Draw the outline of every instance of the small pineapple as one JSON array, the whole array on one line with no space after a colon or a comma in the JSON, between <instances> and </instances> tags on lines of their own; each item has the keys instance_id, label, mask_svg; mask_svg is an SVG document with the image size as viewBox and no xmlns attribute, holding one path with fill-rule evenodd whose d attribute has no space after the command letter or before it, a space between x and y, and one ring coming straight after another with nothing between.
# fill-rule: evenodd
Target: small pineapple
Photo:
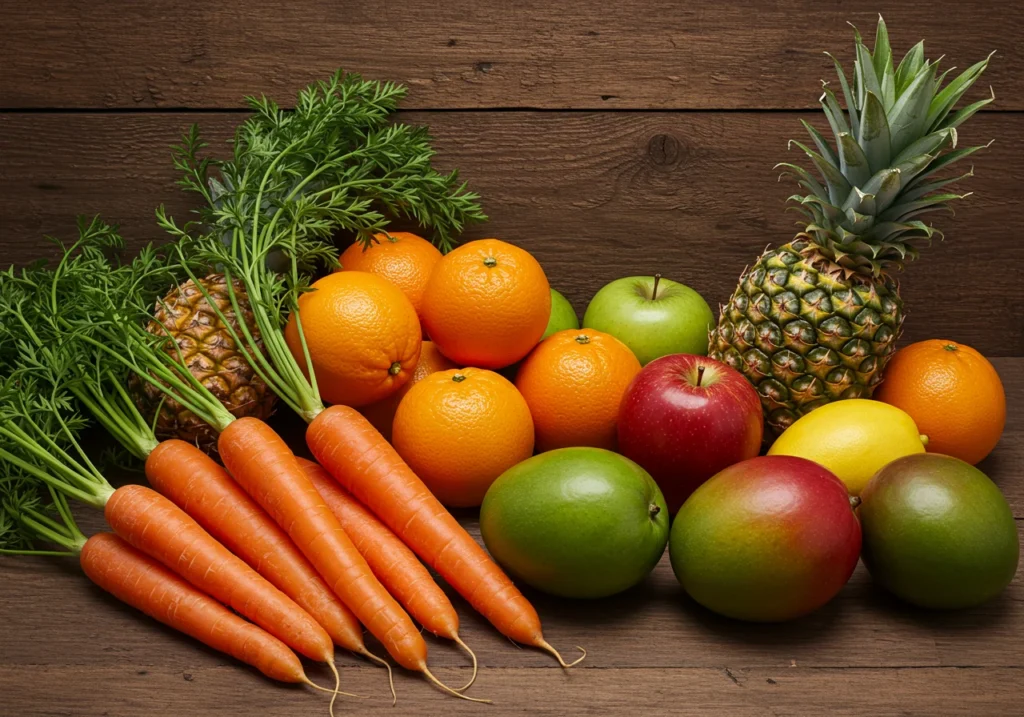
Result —
<instances>
[{"instance_id":1,"label":"small pineapple","mask_svg":"<svg viewBox=\"0 0 1024 717\"><path fill-rule=\"evenodd\" d=\"M947 72L938 75L938 63L925 60L923 42L916 44L895 69L884 20L879 19L873 53L856 33L853 83L833 57L849 117L827 84L820 101L834 137L834 146L809 124L803 121L816 149L793 141L810 159L821 177L793 164L781 164L808 194L789 197L806 219L806 227L792 242L766 252L741 277L738 286L711 333L709 355L741 371L758 389L769 427L777 433L814 408L834 400L870 396L894 350L903 319L903 304L891 272L901 270L905 261L918 257L917 245L942 234L918 217L945 208L949 202L968 196L942 192L944 187L971 174L949 178L937 174L982 147L957 148L957 128L993 98L978 101L954 112L953 107L987 67L988 59L975 64L942 88Z\"/></svg>"},{"instance_id":2,"label":"small pineapple","mask_svg":"<svg viewBox=\"0 0 1024 717\"><path fill-rule=\"evenodd\" d=\"M173 337L178 349L168 343L166 352L181 359L195 377L220 400L227 410L237 417L249 416L266 419L273 413L276 397L248 364L228 331L195 282L190 280L168 293L157 305L153 319L146 328L153 335ZM217 435L213 428L175 401L166 398L156 387L133 376L129 384L138 407L147 420L153 421L158 439L178 438L197 445L206 452L215 451ZM198 281L236 332L241 329L232 307L226 281L223 275L210 275ZM262 348L249 303L240 282L234 281L234 289L245 323Z\"/></svg>"}]
</instances>

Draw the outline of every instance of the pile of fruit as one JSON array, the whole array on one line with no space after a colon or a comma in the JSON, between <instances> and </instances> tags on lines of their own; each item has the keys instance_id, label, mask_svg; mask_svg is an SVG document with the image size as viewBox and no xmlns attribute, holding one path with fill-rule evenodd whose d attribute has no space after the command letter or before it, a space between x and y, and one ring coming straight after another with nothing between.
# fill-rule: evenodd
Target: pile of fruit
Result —
<instances>
[{"instance_id":1,"label":"pile of fruit","mask_svg":"<svg viewBox=\"0 0 1024 717\"><path fill-rule=\"evenodd\" d=\"M819 608L840 592L861 557L875 581L905 601L929 608L962 608L994 598L1012 581L1020 557L1016 523L999 489L975 466L996 447L1006 418L1004 390L993 367L970 347L943 339L895 348L905 316L893 273L938 231L917 217L962 197L941 191L954 179L936 174L979 148L956 149L957 128L991 99L952 110L988 64L979 62L945 86L919 44L895 67L882 21L871 52L857 36L854 81L836 63L847 111L827 87L821 101L835 142L805 123L815 148L795 142L819 172L784 164L807 193L791 198L808 219L804 232L751 265L717 319L697 291L661 276L619 278L596 293L580 320L532 254L498 238L451 244L466 225L484 219L473 195L452 175L437 174L425 132L386 120L401 90L340 75L305 91L291 114L262 99L237 134L231 160L204 159L197 130L189 132L175 158L186 188L202 197L199 221L180 225L159 209L157 218L176 243L120 264L117 231L97 220L86 224L57 267L6 271L0 285L0 460L4 460L0 544L4 552L78 555L87 576L122 600L280 680L309 683L293 652L334 665L334 644L377 661L362 642L365 625L400 666L421 673L448 693L471 700L433 677L416 623L462 646L455 609L419 560L433 568L506 637L562 656L543 638L539 617L510 578L565 598L602 598L636 586L668 552L681 586L695 601L723 615L750 621L786 621ZM90 416L145 466L150 487L110 487L79 437ZM316 462L299 459L265 422L276 406L293 410L309 423L305 441ZM101 508L113 532L87 538L77 529L69 503ZM485 553L445 508L478 508ZM438 242L386 228L396 214L433 232ZM166 609L182 600L195 607L188 616ZM352 242L339 257L336 236Z\"/></svg>"}]
</instances>

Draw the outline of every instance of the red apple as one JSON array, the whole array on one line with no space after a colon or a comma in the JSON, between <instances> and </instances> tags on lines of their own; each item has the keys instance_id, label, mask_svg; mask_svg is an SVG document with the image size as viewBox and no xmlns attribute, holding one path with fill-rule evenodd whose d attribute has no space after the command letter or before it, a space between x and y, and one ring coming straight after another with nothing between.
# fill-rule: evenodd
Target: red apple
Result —
<instances>
[{"instance_id":1,"label":"red apple","mask_svg":"<svg viewBox=\"0 0 1024 717\"><path fill-rule=\"evenodd\" d=\"M758 455L763 437L763 417L761 403L755 390L743 375L721 362L702 356L674 353L652 361L636 376L623 397L618 420L618 446L621 453L639 464L651 474L663 492L670 514L674 516L688 496L705 481L726 467Z\"/></svg>"}]
</instances>

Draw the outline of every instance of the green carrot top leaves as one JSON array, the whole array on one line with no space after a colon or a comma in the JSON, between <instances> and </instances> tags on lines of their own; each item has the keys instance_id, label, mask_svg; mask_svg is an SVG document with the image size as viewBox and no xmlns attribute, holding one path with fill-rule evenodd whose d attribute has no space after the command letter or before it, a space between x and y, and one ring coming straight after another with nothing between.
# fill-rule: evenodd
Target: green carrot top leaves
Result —
<instances>
[{"instance_id":1,"label":"green carrot top leaves","mask_svg":"<svg viewBox=\"0 0 1024 717\"><path fill-rule=\"evenodd\" d=\"M256 372L286 404L309 420L324 409L308 359L304 371L289 350L282 334L287 315L296 308L298 294L308 288L311 274L316 268L337 266L338 251L332 239L337 232L351 232L368 244L374 233L384 231L392 217L405 217L435 231L438 243L445 250L468 223L485 220L475 195L459 182L457 173L441 174L430 165L434 155L426 129L387 121L405 90L391 83L368 82L341 71L301 92L295 109L287 112L265 98L248 100L254 114L236 130L231 158L224 161L199 156L206 147L193 127L175 152L175 166L184 173L180 186L203 197L200 221L179 225L161 208L157 214L159 224L179 240L182 258L196 258L224 272L234 297L233 280L243 284L267 353L264 358L246 326L233 339L248 351L246 358Z\"/></svg>"}]
</instances>

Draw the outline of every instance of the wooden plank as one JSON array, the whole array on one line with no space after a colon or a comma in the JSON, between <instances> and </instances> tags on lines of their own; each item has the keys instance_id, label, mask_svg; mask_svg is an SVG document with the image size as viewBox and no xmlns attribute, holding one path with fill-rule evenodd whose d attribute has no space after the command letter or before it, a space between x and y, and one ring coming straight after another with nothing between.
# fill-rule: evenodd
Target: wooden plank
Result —
<instances>
[{"instance_id":1,"label":"wooden plank","mask_svg":"<svg viewBox=\"0 0 1024 717\"><path fill-rule=\"evenodd\" d=\"M874 587L862 566L834 602L807 618L781 625L752 625L720 618L685 598L665 557L648 580L625 594L600 601L568 601L527 592L543 619L548 640L568 652L573 644L585 644L590 653L581 667L565 674L539 651L514 648L459 598L452 596L462 619L462 636L479 654L482 672L474 694L495 699L494 714L618 714L628 708L649 711L672 703L673 714L786 715L1019 715L1024 688L1024 579L1020 572L1001 598L975 609L945 613L919 610L903 604ZM218 715L226 706L277 715L308 714L317 696L271 684L255 673L123 606L86 581L72 561L0 557L0 690L6 715L138 716L164 714ZM1009 496L1020 526L1024 523L1020 465L1003 461L1003 454L1024 444L1024 358L994 360L1007 388L1010 410L1007 436L988 463L990 474ZM397 678L404 714L481 714L479 707L447 699L406 672ZM382 699L382 671L344 654L338 657L345 688L376 699L349 705L365 715L392 708ZM458 683L469 670L464 656L451 645L431 639L430 658L441 678ZM99 511L77 510L86 533L102 528ZM281 416L274 420L298 449L297 421ZM474 515L460 518L478 541L480 532ZM314 680L327 682L325 669L309 666Z\"/></svg>"},{"instance_id":2,"label":"wooden plank","mask_svg":"<svg viewBox=\"0 0 1024 717\"><path fill-rule=\"evenodd\" d=\"M696 288L714 306L728 299L739 273L768 245L791 237L795 215L784 210L784 198L796 188L792 180L778 181L773 165L782 160L801 161L785 150L787 138L800 136L799 116L820 122L815 115L780 113L656 113L420 112L402 115L407 121L430 124L443 167L459 167L473 188L481 193L492 221L472 229L467 237L497 236L520 244L539 256L555 287L567 295L581 315L594 291L615 277L659 271ZM54 252L40 240L44 232L68 237L76 214L102 212L136 242L159 238L152 209L163 201L180 217L191 204L175 187L168 147L192 121L199 120L213 144L220 147L242 116L235 114L0 114L0 266ZM992 356L1024 356L1024 286L1012 267L1024 266L1024 243L1012 240L1008 232L1024 179L1024 115L991 113L980 116L965 132L960 143L997 140L991 149L977 154L976 175L964 188L976 194L958 206L956 218L936 217L949 239L932 247L901 277L909 316L905 341L942 337L963 341Z\"/></svg>"},{"instance_id":3,"label":"wooden plank","mask_svg":"<svg viewBox=\"0 0 1024 717\"><path fill-rule=\"evenodd\" d=\"M865 717L1020 717L1024 668L945 668L875 669L722 668L579 668L565 674L556 668L538 669L499 668L483 672L471 694L495 701L490 707L457 700L405 675L396 681L399 692L398 712L393 708L379 669L341 670L343 687L371 699L339 698L337 714L382 715L537 715L554 717L665 713L686 717L720 714L737 717L820 717L824 714ZM128 664L112 667L90 665L70 667L38 666L0 669L0 686L6 707L19 717L155 717L170 714L187 714L193 717L219 717L227 713L304 717L326 711L326 697L303 689L274 685L254 674L226 666L197 667L181 662L172 665ZM321 683L327 682L327 675L316 672Z\"/></svg>"},{"instance_id":4,"label":"wooden plank","mask_svg":"<svg viewBox=\"0 0 1024 717\"><path fill-rule=\"evenodd\" d=\"M713 3L682 3L669 0L596 4L587 0L504 2L367 1L342 3L316 0L284 6L271 0L196 3L177 1L116 0L107 2L10 0L4 4L4 42L0 48L0 107L165 107L237 107L245 95L267 91L287 103L299 88L341 66L374 78L398 80L411 86L410 108L528 107L641 109L816 108L821 79L835 80L825 49L852 67L852 21L872 38L879 3L862 0L834 3L721 1ZM1010 1L956 0L929 3L901 0L883 5L899 55L924 36L933 57L945 53L947 63L965 68L996 49L1000 51L981 86L993 85L1002 109L1024 109L1024 52L1018 40L1024 32L1024 4Z\"/></svg>"}]
</instances>

